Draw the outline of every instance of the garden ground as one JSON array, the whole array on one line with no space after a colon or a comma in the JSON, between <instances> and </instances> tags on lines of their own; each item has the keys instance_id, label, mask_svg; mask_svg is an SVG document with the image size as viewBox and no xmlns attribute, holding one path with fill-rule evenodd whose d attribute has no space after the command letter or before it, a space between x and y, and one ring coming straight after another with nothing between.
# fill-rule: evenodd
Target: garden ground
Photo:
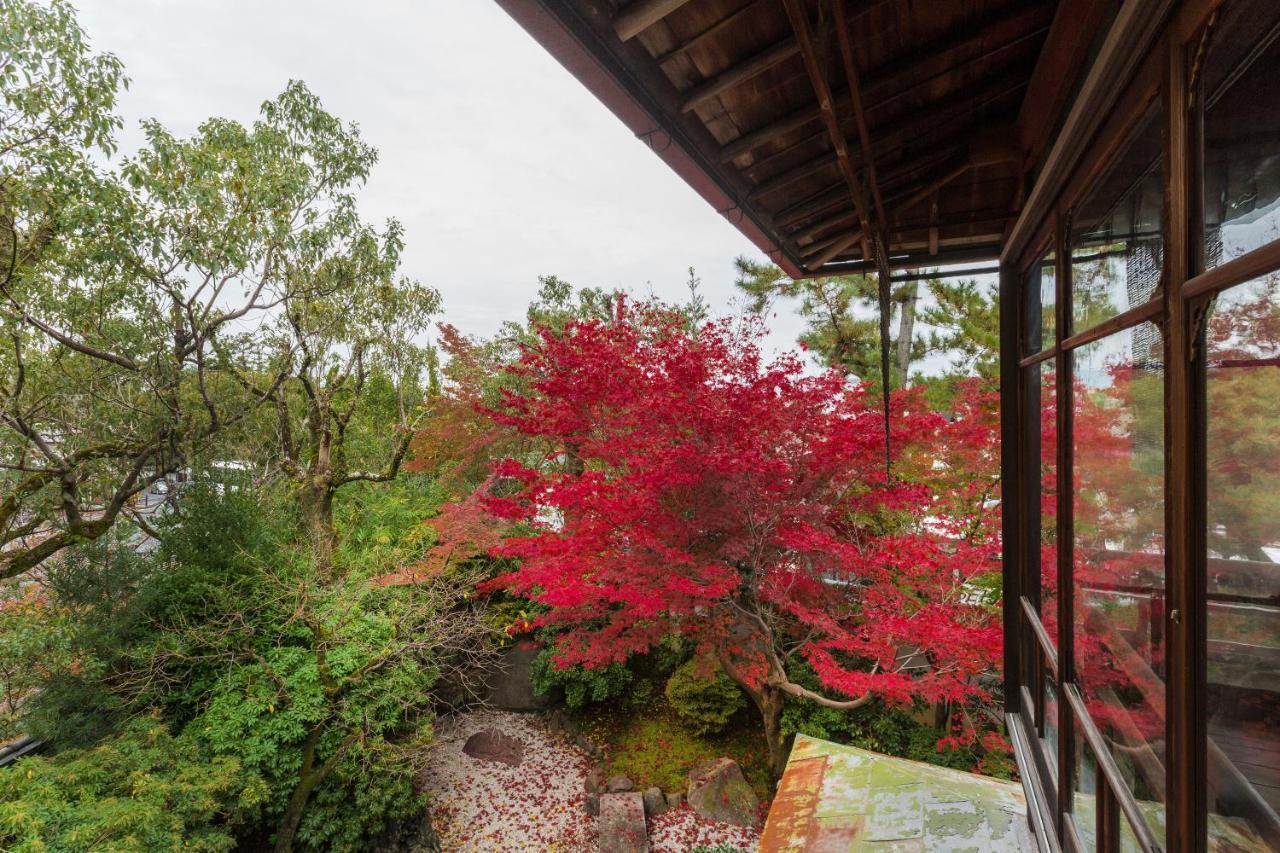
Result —
<instances>
[{"instance_id":1,"label":"garden ground","mask_svg":"<svg viewBox=\"0 0 1280 853\"><path fill-rule=\"evenodd\" d=\"M443 849L454 851L578 851L595 849L597 819L586 814L584 784L592 761L577 747L549 733L539 717L487 710L464 714L443 722L421 779L430 798L431 817ZM685 805L649 820L650 839L654 853L681 853L699 845L727 845L754 851L758 838L757 831L706 821ZM520 766L474 759L464 754L461 747L472 733L493 727L520 740L525 748ZM660 783L643 777L635 777L637 787Z\"/></svg>"}]
</instances>

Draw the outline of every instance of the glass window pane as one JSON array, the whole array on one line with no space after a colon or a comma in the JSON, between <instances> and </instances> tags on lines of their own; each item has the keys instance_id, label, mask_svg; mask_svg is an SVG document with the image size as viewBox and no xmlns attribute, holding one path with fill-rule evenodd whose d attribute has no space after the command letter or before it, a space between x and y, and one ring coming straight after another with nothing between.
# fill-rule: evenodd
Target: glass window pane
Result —
<instances>
[{"instance_id":1,"label":"glass window pane","mask_svg":"<svg viewBox=\"0 0 1280 853\"><path fill-rule=\"evenodd\" d=\"M1220 294L1207 319L1205 368L1207 485L1206 658L1207 663L1208 797L1210 848L1245 838L1254 845L1227 849L1280 849L1280 725L1280 403L1280 272L1233 288Z\"/></svg>"},{"instance_id":2,"label":"glass window pane","mask_svg":"<svg viewBox=\"0 0 1280 853\"><path fill-rule=\"evenodd\" d=\"M1073 332L1082 332L1123 312L1150 300L1160 281L1163 258L1162 228L1163 186L1159 113L1153 106L1141 121L1132 140L1077 209L1072 218L1071 288Z\"/></svg>"},{"instance_id":3,"label":"glass window pane","mask_svg":"<svg viewBox=\"0 0 1280 853\"><path fill-rule=\"evenodd\" d=\"M1070 807L1074 824L1086 851L1094 851L1098 849L1096 838L1097 810L1097 795L1099 783L1099 773L1094 756L1077 726L1072 726L1077 730L1074 736L1075 760L1073 775L1073 793Z\"/></svg>"},{"instance_id":4,"label":"glass window pane","mask_svg":"<svg viewBox=\"0 0 1280 853\"><path fill-rule=\"evenodd\" d=\"M1280 85L1280 38L1275 37L1280 20L1280 5L1273 0L1246 0L1229 4L1210 32L1210 48L1205 61L1204 168L1205 242L1204 251L1206 268L1212 267L1280 238Z\"/></svg>"},{"instance_id":5,"label":"glass window pane","mask_svg":"<svg viewBox=\"0 0 1280 853\"><path fill-rule=\"evenodd\" d=\"M1073 351L1074 552L1073 579L1075 677L1092 718L1109 747L1134 798L1157 816L1164 800L1165 725L1164 573L1163 485L1164 481L1162 336L1156 326L1147 322Z\"/></svg>"},{"instance_id":6,"label":"glass window pane","mask_svg":"<svg viewBox=\"0 0 1280 853\"><path fill-rule=\"evenodd\" d=\"M1027 275L1027 304L1024 354L1030 355L1054 345L1056 338L1055 330L1056 324L1056 262L1054 253L1050 252L1032 266Z\"/></svg>"},{"instance_id":7,"label":"glass window pane","mask_svg":"<svg viewBox=\"0 0 1280 853\"><path fill-rule=\"evenodd\" d=\"M1059 707L1056 687L1046 665L1046 676L1044 680L1044 710L1045 718L1043 722L1042 736L1043 750L1049 769L1051 777L1056 780L1058 756L1059 730L1058 721Z\"/></svg>"},{"instance_id":8,"label":"glass window pane","mask_svg":"<svg viewBox=\"0 0 1280 853\"><path fill-rule=\"evenodd\" d=\"M1057 417L1056 364L1051 358L1039 364L1040 470L1040 546L1041 620L1055 646L1058 639L1057 596L1057 501L1058 497L1057 480Z\"/></svg>"}]
</instances>

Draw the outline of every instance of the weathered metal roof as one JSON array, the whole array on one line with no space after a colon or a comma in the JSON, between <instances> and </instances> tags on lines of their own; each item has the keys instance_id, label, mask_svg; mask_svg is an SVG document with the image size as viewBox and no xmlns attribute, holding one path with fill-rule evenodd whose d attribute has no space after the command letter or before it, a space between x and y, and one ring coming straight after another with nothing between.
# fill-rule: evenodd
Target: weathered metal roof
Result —
<instances>
[{"instance_id":1,"label":"weathered metal roof","mask_svg":"<svg viewBox=\"0 0 1280 853\"><path fill-rule=\"evenodd\" d=\"M994 853L1037 850L1027 823L1025 798L1020 784L889 756L798 735L769 815L760 844L761 853L780 851L908 851Z\"/></svg>"}]
</instances>

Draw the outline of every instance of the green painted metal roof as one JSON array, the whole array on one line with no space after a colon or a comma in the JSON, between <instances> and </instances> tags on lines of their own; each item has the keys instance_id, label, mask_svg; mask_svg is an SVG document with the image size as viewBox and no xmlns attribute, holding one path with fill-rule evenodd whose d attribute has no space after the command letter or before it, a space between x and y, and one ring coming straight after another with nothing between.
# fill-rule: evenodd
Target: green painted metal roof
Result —
<instances>
[{"instance_id":1,"label":"green painted metal roof","mask_svg":"<svg viewBox=\"0 0 1280 853\"><path fill-rule=\"evenodd\" d=\"M759 845L762 853L777 851L806 851L814 853L937 851L987 853L1036 850L1027 825L1025 801L1021 785L836 744L800 735L795 742Z\"/></svg>"}]
</instances>

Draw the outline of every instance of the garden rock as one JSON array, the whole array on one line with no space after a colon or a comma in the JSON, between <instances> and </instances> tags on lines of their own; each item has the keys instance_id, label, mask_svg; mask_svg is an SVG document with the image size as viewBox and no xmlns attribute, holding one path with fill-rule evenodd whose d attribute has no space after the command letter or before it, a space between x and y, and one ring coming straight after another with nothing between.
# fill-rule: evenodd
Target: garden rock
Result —
<instances>
[{"instance_id":1,"label":"garden rock","mask_svg":"<svg viewBox=\"0 0 1280 853\"><path fill-rule=\"evenodd\" d=\"M755 827L758 822L758 801L736 762L727 758L718 758L705 763L692 770L689 775L688 800L690 807L698 814L708 819L743 827Z\"/></svg>"},{"instance_id":2,"label":"garden rock","mask_svg":"<svg viewBox=\"0 0 1280 853\"><path fill-rule=\"evenodd\" d=\"M583 735L579 734L575 739L575 745L577 746L590 757L594 758L598 757L600 752L599 748Z\"/></svg>"},{"instance_id":3,"label":"garden rock","mask_svg":"<svg viewBox=\"0 0 1280 853\"><path fill-rule=\"evenodd\" d=\"M463 752L470 757L481 760L501 762L513 766L519 766L523 757L523 745L521 741L496 729L488 729L477 732L469 737L463 747Z\"/></svg>"},{"instance_id":4,"label":"garden rock","mask_svg":"<svg viewBox=\"0 0 1280 853\"><path fill-rule=\"evenodd\" d=\"M598 795L594 793L590 793L585 797L584 804L584 808L587 814L591 816L598 816L600 813L600 799Z\"/></svg>"},{"instance_id":5,"label":"garden rock","mask_svg":"<svg viewBox=\"0 0 1280 853\"><path fill-rule=\"evenodd\" d=\"M667 792L665 795L668 809L671 810L678 809L684 801L684 794L680 792Z\"/></svg>"},{"instance_id":6,"label":"garden rock","mask_svg":"<svg viewBox=\"0 0 1280 853\"><path fill-rule=\"evenodd\" d=\"M654 817L663 813L667 810L667 803L666 798L662 791L656 787L652 787L643 792L642 796L646 815L650 817Z\"/></svg>"},{"instance_id":7,"label":"garden rock","mask_svg":"<svg viewBox=\"0 0 1280 853\"><path fill-rule=\"evenodd\" d=\"M597 764L589 770L584 781L584 788L587 793L596 794L600 793L604 791L604 769Z\"/></svg>"},{"instance_id":8,"label":"garden rock","mask_svg":"<svg viewBox=\"0 0 1280 853\"><path fill-rule=\"evenodd\" d=\"M613 793L600 795L599 853L647 853L650 849L646 828L643 799L639 793Z\"/></svg>"},{"instance_id":9,"label":"garden rock","mask_svg":"<svg viewBox=\"0 0 1280 853\"><path fill-rule=\"evenodd\" d=\"M622 793L634 791L634 783L625 775L616 775L609 778L607 786L608 793Z\"/></svg>"}]
</instances>

